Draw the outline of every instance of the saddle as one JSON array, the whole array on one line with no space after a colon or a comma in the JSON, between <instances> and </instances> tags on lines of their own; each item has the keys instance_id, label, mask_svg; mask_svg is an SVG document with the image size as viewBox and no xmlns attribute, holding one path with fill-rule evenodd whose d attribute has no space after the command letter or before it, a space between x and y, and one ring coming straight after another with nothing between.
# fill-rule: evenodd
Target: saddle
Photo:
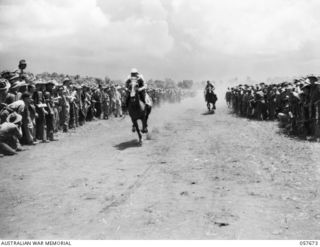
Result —
<instances>
[{"instance_id":1,"label":"saddle","mask_svg":"<svg viewBox=\"0 0 320 247\"><path fill-rule=\"evenodd\" d=\"M217 100L217 97L215 93L213 92L215 91L207 90L205 96L206 101L208 101L212 102Z\"/></svg>"}]
</instances>

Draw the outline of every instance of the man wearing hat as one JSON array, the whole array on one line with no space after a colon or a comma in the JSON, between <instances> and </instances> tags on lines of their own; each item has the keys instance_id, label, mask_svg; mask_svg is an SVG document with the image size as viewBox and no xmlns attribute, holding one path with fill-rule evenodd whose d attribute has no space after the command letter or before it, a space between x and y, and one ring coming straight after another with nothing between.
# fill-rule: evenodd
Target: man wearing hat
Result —
<instances>
[{"instance_id":1,"label":"man wearing hat","mask_svg":"<svg viewBox=\"0 0 320 247\"><path fill-rule=\"evenodd\" d=\"M102 107L103 119L108 119L109 117L109 110L110 100L107 87L106 87L102 89Z\"/></svg>"},{"instance_id":2,"label":"man wearing hat","mask_svg":"<svg viewBox=\"0 0 320 247\"><path fill-rule=\"evenodd\" d=\"M33 100L35 105L37 116L35 120L36 120L35 128L36 130L36 136L37 140L41 140L43 143L47 143L46 128L46 116L48 113L46 109L47 105L45 101L44 94L46 87L46 81L40 79L35 82L36 90L33 94Z\"/></svg>"},{"instance_id":3,"label":"man wearing hat","mask_svg":"<svg viewBox=\"0 0 320 247\"><path fill-rule=\"evenodd\" d=\"M20 82L19 77L14 77L10 79L11 86L8 93L6 100L6 103L9 104L13 103L15 101L19 100L22 94L22 93L18 92L20 91L20 87L27 86L26 82L25 81L21 81Z\"/></svg>"},{"instance_id":4,"label":"man wearing hat","mask_svg":"<svg viewBox=\"0 0 320 247\"><path fill-rule=\"evenodd\" d=\"M9 155L13 155L22 150L19 143L19 139L22 137L22 133L20 127L21 127L21 123L22 117L21 115L14 112L8 116L7 121L8 122L6 122L0 125L0 154Z\"/></svg>"},{"instance_id":5,"label":"man wearing hat","mask_svg":"<svg viewBox=\"0 0 320 247\"><path fill-rule=\"evenodd\" d=\"M69 89L70 89L71 81L67 76L63 81L63 87L59 90L60 94L60 102L62 107L61 116L61 124L63 128L63 132L68 132L69 128L70 116L70 101L71 97Z\"/></svg>"},{"instance_id":6,"label":"man wearing hat","mask_svg":"<svg viewBox=\"0 0 320 247\"><path fill-rule=\"evenodd\" d=\"M319 118L320 110L320 84L317 77L312 75L307 77L306 82L308 85L309 83L310 106L309 111L310 109L311 127L311 135L316 135L316 139L318 137L319 139L320 135L320 122Z\"/></svg>"},{"instance_id":7,"label":"man wearing hat","mask_svg":"<svg viewBox=\"0 0 320 247\"><path fill-rule=\"evenodd\" d=\"M24 70L26 69L27 65L27 64L25 60L26 59L21 59L19 62L18 69L19 67L20 73L19 71L19 76L21 79L25 79L25 75Z\"/></svg>"},{"instance_id":8,"label":"man wearing hat","mask_svg":"<svg viewBox=\"0 0 320 247\"><path fill-rule=\"evenodd\" d=\"M47 129L47 135L50 141L54 141L58 140L53 137L54 133L54 132L58 132L60 119L59 118L59 103L60 97L58 94L58 89L59 83L55 80L50 80L46 82L46 90L44 94L46 105L47 103L47 110L48 114L46 115Z\"/></svg>"},{"instance_id":9,"label":"man wearing hat","mask_svg":"<svg viewBox=\"0 0 320 247\"><path fill-rule=\"evenodd\" d=\"M318 78L315 76L311 75L307 77L305 81L305 85L303 86L304 92L308 94L309 102L309 109L308 107L309 113L308 112L309 120L309 127L310 129L308 135L314 135L316 131L317 125L317 118L316 114L318 106L315 104L319 98L319 85Z\"/></svg>"},{"instance_id":10,"label":"man wearing hat","mask_svg":"<svg viewBox=\"0 0 320 247\"><path fill-rule=\"evenodd\" d=\"M21 97L21 101L23 101L25 106L24 109L21 114L22 116L22 133L23 133L21 142L22 141L24 144L31 145L35 145L38 143L35 139L35 122L32 120L30 111L31 97L29 93L28 92L24 92Z\"/></svg>"},{"instance_id":11,"label":"man wearing hat","mask_svg":"<svg viewBox=\"0 0 320 247\"><path fill-rule=\"evenodd\" d=\"M77 104L77 91L76 86L72 84L72 85L69 86L69 90L70 94L69 98L70 106L70 111L69 128L71 129L75 129L77 126L78 116L78 112L79 108Z\"/></svg>"},{"instance_id":12,"label":"man wearing hat","mask_svg":"<svg viewBox=\"0 0 320 247\"><path fill-rule=\"evenodd\" d=\"M94 106L96 111L95 112L95 117L99 119L101 118L102 110L102 86L103 85L99 84L97 89L95 89L92 96L95 102Z\"/></svg>"},{"instance_id":13,"label":"man wearing hat","mask_svg":"<svg viewBox=\"0 0 320 247\"><path fill-rule=\"evenodd\" d=\"M7 94L8 96L8 91L10 87L10 85L9 81L3 78L0 78L0 112L1 112L3 108L8 104L4 103L6 102ZM1 120L0 122L1 124Z\"/></svg>"}]
</instances>

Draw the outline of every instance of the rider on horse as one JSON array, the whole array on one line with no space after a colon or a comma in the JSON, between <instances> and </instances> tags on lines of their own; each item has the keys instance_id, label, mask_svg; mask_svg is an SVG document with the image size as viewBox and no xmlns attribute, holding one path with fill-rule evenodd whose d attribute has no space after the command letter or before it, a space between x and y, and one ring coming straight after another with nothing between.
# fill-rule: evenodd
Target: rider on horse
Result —
<instances>
[{"instance_id":1,"label":"rider on horse","mask_svg":"<svg viewBox=\"0 0 320 247\"><path fill-rule=\"evenodd\" d=\"M152 103L148 96L146 92L146 84L144 80L142 75L138 73L137 69L132 69L130 74L125 82L127 91L126 107L131 118L133 124L132 129L133 132L137 131L139 137L139 141L141 144L142 138L137 120L141 120L142 124L142 128L141 133L148 133L147 125L148 118L152 108Z\"/></svg>"},{"instance_id":2,"label":"rider on horse","mask_svg":"<svg viewBox=\"0 0 320 247\"><path fill-rule=\"evenodd\" d=\"M211 105L209 104L212 104L212 110L214 110L216 109L215 104L217 100L217 97L215 93L214 94L214 89L215 89L214 85L209 82L211 81L207 81L207 84L204 91L205 100L207 103L208 110L211 111Z\"/></svg>"},{"instance_id":3,"label":"rider on horse","mask_svg":"<svg viewBox=\"0 0 320 247\"><path fill-rule=\"evenodd\" d=\"M207 96L209 91L214 91L215 88L213 84L212 85L208 79L207 84L208 85L206 85L204 93L205 93L205 98L207 102Z\"/></svg>"},{"instance_id":4,"label":"rider on horse","mask_svg":"<svg viewBox=\"0 0 320 247\"><path fill-rule=\"evenodd\" d=\"M138 90L140 98L141 101L146 104L146 84L144 80L143 75L138 72L137 69L133 68L125 83L128 93L127 92L126 103L126 107L128 107L128 105L130 97L130 89L132 80L136 80L138 84L139 90Z\"/></svg>"}]
</instances>

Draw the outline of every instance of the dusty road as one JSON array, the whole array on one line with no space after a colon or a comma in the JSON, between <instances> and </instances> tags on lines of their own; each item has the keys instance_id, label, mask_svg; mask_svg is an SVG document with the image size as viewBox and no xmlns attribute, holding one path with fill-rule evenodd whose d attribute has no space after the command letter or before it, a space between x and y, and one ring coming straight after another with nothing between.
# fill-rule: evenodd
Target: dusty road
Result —
<instances>
[{"instance_id":1,"label":"dusty road","mask_svg":"<svg viewBox=\"0 0 320 247\"><path fill-rule=\"evenodd\" d=\"M290 139L277 133L278 129L275 123L250 121L233 116L229 113L220 95L217 114L213 115L202 115L206 111L200 93L198 97L184 100L181 104L166 105L152 112L150 124L150 134L142 147L136 146L136 135L130 132L131 126L129 118L92 122L72 133L62 136L59 142L39 145L14 157L0 158L0 239L191 239L320 239L320 144L304 142Z\"/></svg>"}]
</instances>

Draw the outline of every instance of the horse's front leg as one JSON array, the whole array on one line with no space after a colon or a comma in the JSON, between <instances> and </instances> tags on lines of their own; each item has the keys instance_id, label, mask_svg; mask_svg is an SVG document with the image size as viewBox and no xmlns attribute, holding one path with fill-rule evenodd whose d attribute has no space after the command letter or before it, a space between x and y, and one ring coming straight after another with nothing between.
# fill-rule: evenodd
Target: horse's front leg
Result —
<instances>
[{"instance_id":1,"label":"horse's front leg","mask_svg":"<svg viewBox=\"0 0 320 247\"><path fill-rule=\"evenodd\" d=\"M132 121L132 125L133 123L132 128L132 132L135 132L137 128L136 129L137 123L136 125L137 121L138 120L133 121L135 120L131 119Z\"/></svg>"},{"instance_id":2,"label":"horse's front leg","mask_svg":"<svg viewBox=\"0 0 320 247\"><path fill-rule=\"evenodd\" d=\"M142 120L142 131L140 132L144 133L148 133L147 124L147 120L146 115Z\"/></svg>"}]
</instances>

